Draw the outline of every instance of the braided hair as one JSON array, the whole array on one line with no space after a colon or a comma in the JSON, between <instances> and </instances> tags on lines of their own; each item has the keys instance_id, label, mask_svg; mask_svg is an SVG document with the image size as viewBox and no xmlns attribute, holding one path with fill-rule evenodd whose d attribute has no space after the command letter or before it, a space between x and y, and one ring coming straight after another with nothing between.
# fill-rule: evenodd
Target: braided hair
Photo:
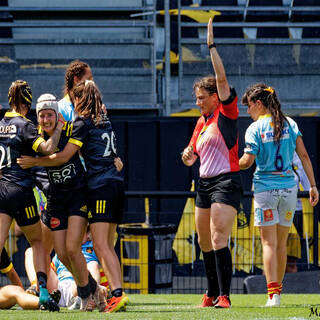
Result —
<instances>
[{"instance_id":1,"label":"braided hair","mask_svg":"<svg viewBox=\"0 0 320 320\"><path fill-rule=\"evenodd\" d=\"M74 80L75 77L82 78L85 73L87 68L89 68L88 64L82 61L78 60L75 60L71 62L66 70L65 76L65 80L64 95L66 95L73 96L69 94L73 88Z\"/></svg>"},{"instance_id":2,"label":"braided hair","mask_svg":"<svg viewBox=\"0 0 320 320\"><path fill-rule=\"evenodd\" d=\"M32 100L32 92L30 87L26 81L22 80L17 80L13 82L12 83L8 92L8 101L10 106L10 110L14 109L20 114L23 108L23 105L26 105L29 110L31 108Z\"/></svg>"},{"instance_id":3,"label":"braided hair","mask_svg":"<svg viewBox=\"0 0 320 320\"><path fill-rule=\"evenodd\" d=\"M268 109L271 114L274 127L274 142L279 143L283 132L284 124L287 120L281 110L281 105L276 94L275 90L271 87L263 83L258 83L247 88L242 98L242 105L248 105L248 102L251 101L255 102L258 100L260 100L264 107Z\"/></svg>"},{"instance_id":4,"label":"braided hair","mask_svg":"<svg viewBox=\"0 0 320 320\"><path fill-rule=\"evenodd\" d=\"M86 118L91 118L96 124L99 123L102 118L103 111L102 110L102 99L101 94L99 90L94 81L90 80L82 81L75 86L73 90L74 97L78 99L78 100L75 106L75 111L80 115Z\"/></svg>"}]
</instances>

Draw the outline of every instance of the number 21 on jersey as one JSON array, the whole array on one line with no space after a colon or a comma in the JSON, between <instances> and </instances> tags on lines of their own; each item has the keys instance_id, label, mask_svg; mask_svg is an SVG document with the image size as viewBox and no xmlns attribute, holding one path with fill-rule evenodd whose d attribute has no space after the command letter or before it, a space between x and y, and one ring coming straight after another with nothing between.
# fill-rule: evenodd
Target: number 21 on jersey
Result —
<instances>
[{"instance_id":1,"label":"number 21 on jersey","mask_svg":"<svg viewBox=\"0 0 320 320\"><path fill-rule=\"evenodd\" d=\"M5 148L5 147L0 145L0 171L3 168L7 167L11 167L11 157L10 148L9 146Z\"/></svg>"}]
</instances>

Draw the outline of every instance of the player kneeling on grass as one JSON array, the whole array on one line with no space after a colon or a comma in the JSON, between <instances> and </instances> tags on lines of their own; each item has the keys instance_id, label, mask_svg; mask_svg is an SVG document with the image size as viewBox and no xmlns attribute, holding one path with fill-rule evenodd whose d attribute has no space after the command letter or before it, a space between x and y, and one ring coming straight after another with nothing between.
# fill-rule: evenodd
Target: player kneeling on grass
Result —
<instances>
[{"instance_id":1,"label":"player kneeling on grass","mask_svg":"<svg viewBox=\"0 0 320 320\"><path fill-rule=\"evenodd\" d=\"M41 304L40 302L40 298L25 292L20 286L8 285L0 288L0 309L8 309L12 307L17 304L24 309L37 309L53 311L59 311L59 307L53 299L49 299Z\"/></svg>"},{"instance_id":2,"label":"player kneeling on grass","mask_svg":"<svg viewBox=\"0 0 320 320\"><path fill-rule=\"evenodd\" d=\"M81 300L77 293L77 286L71 273L63 264L59 259L57 255L55 255L52 260L51 264L51 268L48 279L48 288L54 292L58 290L61 292L61 299L59 299L59 307L67 307L71 310L80 309ZM88 270L89 270L95 280L100 284L100 267L98 259L93 249L93 245L90 239L90 234L88 231L83 238L82 247L82 252L86 260ZM27 274L30 282L34 282L35 276L34 267L32 261L32 249L30 248L26 250L25 257L25 262ZM99 285L99 299L101 303L97 306L101 312L105 309L106 292L106 287ZM90 300L90 304L87 311L92 311L95 309L96 305L93 300Z\"/></svg>"},{"instance_id":3,"label":"player kneeling on grass","mask_svg":"<svg viewBox=\"0 0 320 320\"><path fill-rule=\"evenodd\" d=\"M35 297L25 292L22 286L21 280L16 272L10 259L5 248L4 247L1 254L0 269L1 273L6 274L13 285L3 286L5 287L0 288L0 309L8 309L17 304L24 309L37 309L53 311L59 311L59 307L57 305L57 300L54 301L50 298L46 303L40 303L39 297ZM34 271L35 278L36 280L36 275Z\"/></svg>"}]
</instances>

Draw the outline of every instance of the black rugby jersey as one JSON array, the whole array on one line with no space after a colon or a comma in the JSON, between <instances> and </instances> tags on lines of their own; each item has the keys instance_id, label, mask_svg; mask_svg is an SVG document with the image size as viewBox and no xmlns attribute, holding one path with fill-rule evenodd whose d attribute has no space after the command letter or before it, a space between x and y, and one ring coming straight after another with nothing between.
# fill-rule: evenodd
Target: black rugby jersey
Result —
<instances>
[{"instance_id":1,"label":"black rugby jersey","mask_svg":"<svg viewBox=\"0 0 320 320\"><path fill-rule=\"evenodd\" d=\"M5 247L3 247L0 258L0 272L4 274L4 273L8 273L13 267L13 265L9 256L8 255L7 251L6 251Z\"/></svg>"},{"instance_id":2,"label":"black rugby jersey","mask_svg":"<svg viewBox=\"0 0 320 320\"><path fill-rule=\"evenodd\" d=\"M39 134L35 125L28 119L19 113L13 112L6 112L3 118L0 122L0 170L2 170L2 179L8 181L12 182L24 187L32 187L33 183L31 169L24 170L16 163L16 159L24 155L34 156L39 146L44 140Z\"/></svg>"},{"instance_id":3,"label":"black rugby jersey","mask_svg":"<svg viewBox=\"0 0 320 320\"><path fill-rule=\"evenodd\" d=\"M46 167L47 172L50 185L50 192L60 191L67 191L71 189L77 189L82 187L86 185L84 169L79 156L79 153L76 153L68 162L60 166L50 167ZM72 132L73 123L69 121L70 122L66 122L62 130L60 139L57 148L56 152L62 151L68 142ZM44 135L45 139L48 139L49 137L45 132Z\"/></svg>"},{"instance_id":4,"label":"black rugby jersey","mask_svg":"<svg viewBox=\"0 0 320 320\"><path fill-rule=\"evenodd\" d=\"M106 185L109 179L123 181L122 173L117 171L114 163L114 159L117 155L116 138L112 128L110 120L106 117L97 125L90 119L88 119L78 116L74 119L72 135L68 142L75 144L81 148L81 154L84 158L86 169L87 182L89 189L96 189L105 185Z\"/></svg>"},{"instance_id":5,"label":"black rugby jersey","mask_svg":"<svg viewBox=\"0 0 320 320\"><path fill-rule=\"evenodd\" d=\"M43 167L34 167L30 170L32 170L33 180L34 186L38 187L44 194L47 198L49 191L49 182L47 172L45 168Z\"/></svg>"}]
</instances>

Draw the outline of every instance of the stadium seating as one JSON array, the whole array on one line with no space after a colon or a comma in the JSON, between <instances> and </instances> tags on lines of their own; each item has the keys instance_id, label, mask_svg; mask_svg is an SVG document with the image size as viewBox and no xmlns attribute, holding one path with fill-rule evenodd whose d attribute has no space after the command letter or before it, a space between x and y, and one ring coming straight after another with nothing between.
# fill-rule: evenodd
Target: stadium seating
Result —
<instances>
[{"instance_id":1,"label":"stadium seating","mask_svg":"<svg viewBox=\"0 0 320 320\"><path fill-rule=\"evenodd\" d=\"M165 33L164 18L164 0L112 0L107 2L107 6L98 0L87 1L83 0L46 0L29 0L27 6L25 0L0 0L0 4L5 9L0 12L0 68L4 80L0 84L0 103L4 104L8 85L17 77L24 77L33 85L36 96L46 90L61 96L64 68L72 59L79 58L85 60L92 66L94 75L103 93L106 104L111 108L153 110L161 115L164 108L164 37ZM185 10L196 10L205 17L211 16L207 10L214 10L220 13L214 16L214 33L219 52L222 58L229 77L239 93L250 83L257 80L263 80L273 85L279 84L282 102L290 107L293 100L292 92L288 91L286 83L296 88L312 76L313 82L312 87L320 87L319 67L317 61L319 55L320 7L318 0L170 0L170 9L177 9L179 4ZM193 78L212 73L212 69L206 44L206 24L184 13L179 21L176 10L170 14L172 66L171 92L173 112L194 106L191 93ZM299 103L320 103L320 93L306 87ZM154 16L153 9L160 10ZM313 7L306 10L304 6Z\"/></svg>"},{"instance_id":2,"label":"stadium seating","mask_svg":"<svg viewBox=\"0 0 320 320\"><path fill-rule=\"evenodd\" d=\"M292 3L292 9L290 17L290 20L294 22L305 22L316 21L320 21L320 2L317 0L293 0ZM301 11L295 10L294 11L295 7L300 8L305 6L310 6L319 7L319 10Z\"/></svg>"},{"instance_id":3,"label":"stadium seating","mask_svg":"<svg viewBox=\"0 0 320 320\"><path fill-rule=\"evenodd\" d=\"M279 0L264 1L260 0L245 0L229 1L201 0L202 10L218 10L221 14L214 17L213 27L218 50L221 56L228 75L229 82L236 88L239 95L252 82L263 81L277 88L285 112L292 114L300 113L305 105L320 105L320 94L314 90L320 83L319 68L316 64L316 58L319 54L319 19L307 20L313 25L308 25L301 20L293 21L292 12L307 13L303 8L298 9L299 1ZM212 73L212 68L209 57L209 52L205 46L206 30L206 24L199 24L199 34L202 38L197 41L190 39L182 39L183 44L191 43L195 45L194 54L198 54L195 46L202 43L200 55L205 61L183 61L183 73L177 80L181 81L179 95L181 99L181 110L194 106L190 89L194 78ZM315 6L312 17L316 17L320 12L317 8L320 2L302 1L300 5ZM229 17L230 12L240 12L240 19L234 21ZM288 88L301 87L300 95ZM306 84L313 78L311 87ZM243 114L245 113L245 109L241 109Z\"/></svg>"},{"instance_id":4,"label":"stadium seating","mask_svg":"<svg viewBox=\"0 0 320 320\"><path fill-rule=\"evenodd\" d=\"M107 8L99 1L67 1L46 1L30 0L27 7L25 1L10 0L5 14L13 19L9 26L13 33L3 35L3 28L0 27L0 36L4 46L13 49L8 57L13 63L14 73L10 72L0 85L1 92L6 92L9 85L15 78L23 78L29 81L34 90L34 95L38 96L45 91L51 92L60 97L64 81L64 69L69 62L75 59L83 59L91 65L96 80L103 94L107 106L118 108L125 108L129 105L134 108L156 108L155 88L156 84L154 45L154 24L152 16L145 18L130 18L130 14L145 11L153 10L153 6L143 4L142 0L126 1L128 0L108 1ZM2 95L0 102L5 101ZM2 56L3 48L1 48L0 56Z\"/></svg>"},{"instance_id":5,"label":"stadium seating","mask_svg":"<svg viewBox=\"0 0 320 320\"><path fill-rule=\"evenodd\" d=\"M279 10L275 11L268 11L268 7L271 6L276 6L280 7L284 5L283 4L282 0L270 0L266 1L262 0L248 0L248 8L250 8L250 6L263 7L266 9L262 11L247 11L245 18L246 21L251 22L273 21L287 21L288 19L288 11L283 11Z\"/></svg>"},{"instance_id":6,"label":"stadium seating","mask_svg":"<svg viewBox=\"0 0 320 320\"><path fill-rule=\"evenodd\" d=\"M243 13L240 11L229 11L219 10L221 13L221 15L216 16L214 20L214 21L218 22L225 21L242 21L243 19ZM236 6L238 5L237 0L202 0L201 6L212 6L213 10L216 6Z\"/></svg>"}]
</instances>

